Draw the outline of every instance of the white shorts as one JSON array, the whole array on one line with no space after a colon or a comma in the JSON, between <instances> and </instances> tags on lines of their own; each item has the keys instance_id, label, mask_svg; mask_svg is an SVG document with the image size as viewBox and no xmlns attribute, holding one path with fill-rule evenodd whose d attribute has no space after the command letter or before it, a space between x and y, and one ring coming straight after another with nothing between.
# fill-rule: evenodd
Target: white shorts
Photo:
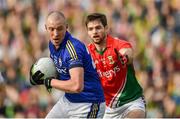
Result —
<instances>
[{"instance_id":1,"label":"white shorts","mask_svg":"<svg viewBox=\"0 0 180 119\"><path fill-rule=\"evenodd\" d=\"M47 115L46 118L89 118L87 117L92 118L103 118L103 117L105 110L105 102L99 104L97 103L73 103L68 100L67 100L65 96L62 96L59 100L53 107Z\"/></svg>"},{"instance_id":2,"label":"white shorts","mask_svg":"<svg viewBox=\"0 0 180 119\"><path fill-rule=\"evenodd\" d=\"M106 107L104 118L110 119L111 118L122 118L126 116L129 112L135 109L139 109L144 111L145 113L145 101L143 97L142 97L138 98L138 99L123 105L124 106L121 106L116 108L112 108Z\"/></svg>"}]
</instances>

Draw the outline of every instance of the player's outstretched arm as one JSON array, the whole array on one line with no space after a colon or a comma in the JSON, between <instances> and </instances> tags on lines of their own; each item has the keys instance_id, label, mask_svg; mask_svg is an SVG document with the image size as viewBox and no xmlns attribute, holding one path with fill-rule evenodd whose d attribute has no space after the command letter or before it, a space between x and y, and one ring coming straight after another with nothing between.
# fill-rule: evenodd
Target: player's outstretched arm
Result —
<instances>
[{"instance_id":1,"label":"player's outstretched arm","mask_svg":"<svg viewBox=\"0 0 180 119\"><path fill-rule=\"evenodd\" d=\"M117 55L119 60L120 60L121 64L124 64L122 65L127 64L131 64L133 60L133 49L131 48L123 48L119 50L115 49L114 50L116 54Z\"/></svg>"},{"instance_id":2,"label":"player's outstretched arm","mask_svg":"<svg viewBox=\"0 0 180 119\"><path fill-rule=\"evenodd\" d=\"M133 49L131 48L123 48L119 50L119 53L123 55L123 56L127 56L128 57L128 61L127 64L131 64L133 60Z\"/></svg>"}]
</instances>

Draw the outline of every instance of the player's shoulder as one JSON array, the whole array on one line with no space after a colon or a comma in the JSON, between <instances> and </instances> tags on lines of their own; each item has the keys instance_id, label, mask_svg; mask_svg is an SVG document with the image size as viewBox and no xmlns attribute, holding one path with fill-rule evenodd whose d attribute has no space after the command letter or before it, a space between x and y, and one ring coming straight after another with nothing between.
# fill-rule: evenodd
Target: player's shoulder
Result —
<instances>
[{"instance_id":1,"label":"player's shoulder","mask_svg":"<svg viewBox=\"0 0 180 119\"><path fill-rule=\"evenodd\" d=\"M89 51L94 51L96 49L94 44L93 43L89 43L87 46Z\"/></svg>"},{"instance_id":2,"label":"player's shoulder","mask_svg":"<svg viewBox=\"0 0 180 119\"><path fill-rule=\"evenodd\" d=\"M115 37L114 39L114 43L113 44L117 45L119 47L123 46L124 47L132 47L130 42L124 39Z\"/></svg>"},{"instance_id":3,"label":"player's shoulder","mask_svg":"<svg viewBox=\"0 0 180 119\"><path fill-rule=\"evenodd\" d=\"M70 44L74 46L74 47L79 46L84 46L84 43L79 39L68 32L68 35L67 39L68 37L67 42L66 44Z\"/></svg>"},{"instance_id":4,"label":"player's shoulder","mask_svg":"<svg viewBox=\"0 0 180 119\"><path fill-rule=\"evenodd\" d=\"M124 47L132 47L131 44L131 43L124 39L116 37L109 36L108 38L109 40L108 39L108 44L113 44L113 47L121 48Z\"/></svg>"},{"instance_id":5,"label":"player's shoulder","mask_svg":"<svg viewBox=\"0 0 180 119\"><path fill-rule=\"evenodd\" d=\"M113 37L114 41L114 42L125 43L130 43L126 40L121 38L115 37Z\"/></svg>"},{"instance_id":6,"label":"player's shoulder","mask_svg":"<svg viewBox=\"0 0 180 119\"><path fill-rule=\"evenodd\" d=\"M86 46L89 48L93 47L95 45L92 43L90 43Z\"/></svg>"},{"instance_id":7,"label":"player's shoulder","mask_svg":"<svg viewBox=\"0 0 180 119\"><path fill-rule=\"evenodd\" d=\"M73 37L67 41L67 45L69 43L70 44L74 46L75 47L79 47L77 48L81 47L84 47L85 46L83 42L78 39L74 37Z\"/></svg>"}]
</instances>

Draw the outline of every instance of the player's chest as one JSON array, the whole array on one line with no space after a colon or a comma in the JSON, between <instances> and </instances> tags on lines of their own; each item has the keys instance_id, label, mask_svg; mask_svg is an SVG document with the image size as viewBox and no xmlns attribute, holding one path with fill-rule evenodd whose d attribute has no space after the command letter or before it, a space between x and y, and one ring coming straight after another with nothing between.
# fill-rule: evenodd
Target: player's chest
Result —
<instances>
[{"instance_id":1,"label":"player's chest","mask_svg":"<svg viewBox=\"0 0 180 119\"><path fill-rule=\"evenodd\" d=\"M67 59L64 51L59 52L53 53L52 52L51 57L53 57L53 60L56 66L57 71L60 73L65 75L66 73L68 75L69 74L68 69L68 64L66 60Z\"/></svg>"},{"instance_id":2,"label":"player's chest","mask_svg":"<svg viewBox=\"0 0 180 119\"><path fill-rule=\"evenodd\" d=\"M110 69L116 67L118 62L117 61L118 59L114 51L113 53L112 50L108 49L102 54L97 53L99 52L94 52L94 57L93 55L94 62L96 66L97 67L101 69Z\"/></svg>"}]
</instances>

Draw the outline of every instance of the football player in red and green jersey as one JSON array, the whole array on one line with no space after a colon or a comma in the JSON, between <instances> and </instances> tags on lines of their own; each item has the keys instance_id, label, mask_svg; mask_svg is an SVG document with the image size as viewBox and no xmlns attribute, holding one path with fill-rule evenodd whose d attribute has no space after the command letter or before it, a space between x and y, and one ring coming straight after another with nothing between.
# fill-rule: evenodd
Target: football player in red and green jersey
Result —
<instances>
[{"instance_id":1,"label":"football player in red and green jersey","mask_svg":"<svg viewBox=\"0 0 180 119\"><path fill-rule=\"evenodd\" d=\"M105 15L100 13L95 13L88 15L85 22L88 34L92 41L93 42L87 46L96 66L97 71L100 77L103 88L106 101L106 111L104 117L107 118L143 118L145 117L145 102L143 96L143 91L137 80L135 76L135 73L133 65L133 51L132 47L130 43L124 40L114 38L108 34L108 29L107 20Z\"/></svg>"}]
</instances>

